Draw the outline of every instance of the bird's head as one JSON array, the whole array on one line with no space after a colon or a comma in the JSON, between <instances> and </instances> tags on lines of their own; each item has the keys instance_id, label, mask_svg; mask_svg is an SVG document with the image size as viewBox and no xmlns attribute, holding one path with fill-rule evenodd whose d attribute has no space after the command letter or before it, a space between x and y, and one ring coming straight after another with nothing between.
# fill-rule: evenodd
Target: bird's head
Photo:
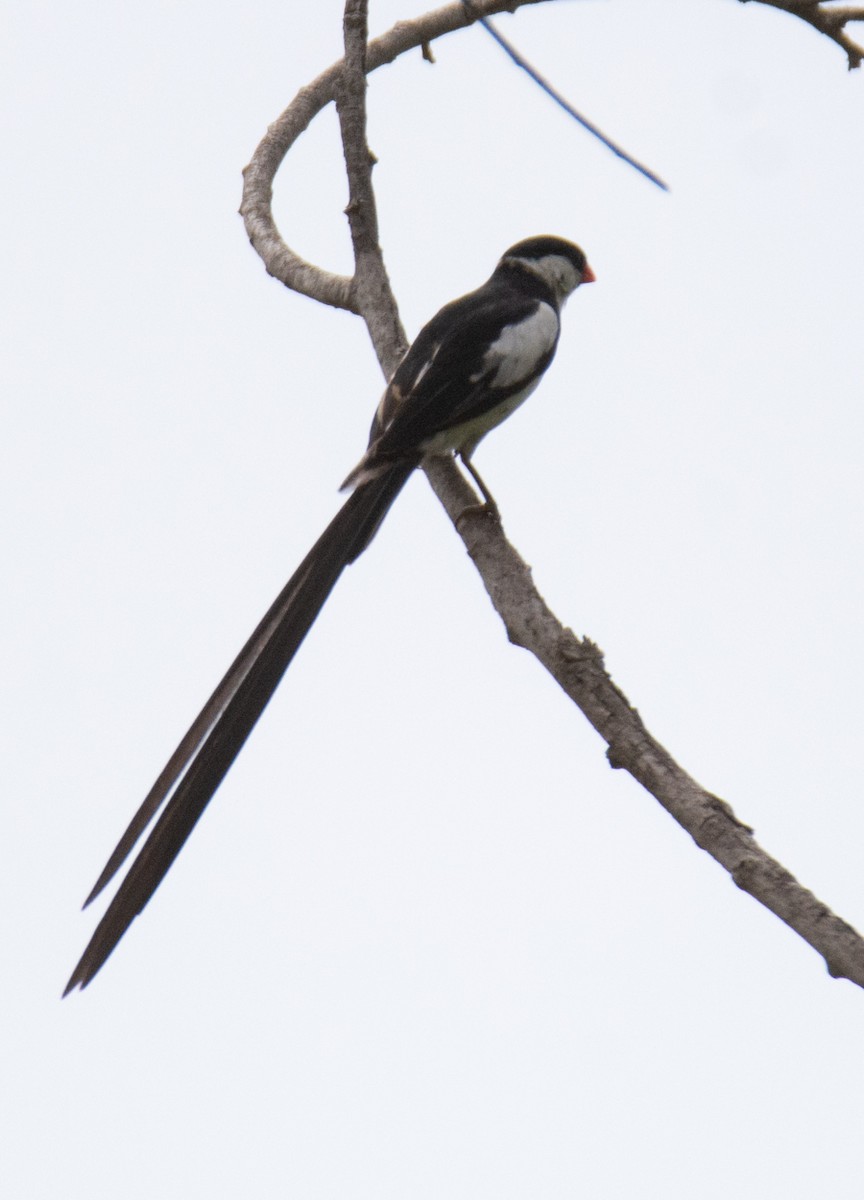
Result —
<instances>
[{"instance_id":1,"label":"bird's head","mask_svg":"<svg viewBox=\"0 0 864 1200\"><path fill-rule=\"evenodd\" d=\"M550 287L560 306L580 284L593 282L596 277L580 247L564 239L549 235L542 235L520 241L505 252L498 264L498 269L519 269L528 271L540 278Z\"/></svg>"}]
</instances>

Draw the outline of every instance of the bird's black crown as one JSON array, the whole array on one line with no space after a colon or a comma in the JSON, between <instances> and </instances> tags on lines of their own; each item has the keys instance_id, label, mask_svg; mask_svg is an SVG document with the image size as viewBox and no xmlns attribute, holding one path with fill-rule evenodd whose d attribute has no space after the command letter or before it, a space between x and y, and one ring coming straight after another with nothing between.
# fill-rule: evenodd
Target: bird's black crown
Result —
<instances>
[{"instance_id":1,"label":"bird's black crown","mask_svg":"<svg viewBox=\"0 0 864 1200\"><path fill-rule=\"evenodd\" d=\"M540 235L520 241L505 252L501 259L519 258L530 260L538 260L551 255L556 255L569 259L580 274L584 273L587 262L586 256L580 247L564 239L551 235Z\"/></svg>"}]
</instances>

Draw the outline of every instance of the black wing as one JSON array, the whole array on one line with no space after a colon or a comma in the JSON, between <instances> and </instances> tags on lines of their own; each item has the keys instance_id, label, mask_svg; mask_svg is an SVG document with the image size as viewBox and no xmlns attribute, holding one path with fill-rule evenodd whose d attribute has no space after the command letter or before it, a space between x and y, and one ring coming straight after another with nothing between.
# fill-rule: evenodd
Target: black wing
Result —
<instances>
[{"instance_id":1,"label":"black wing","mask_svg":"<svg viewBox=\"0 0 864 1200\"><path fill-rule=\"evenodd\" d=\"M504 388L491 388L488 372L484 373L484 355L506 326L519 323L538 311L540 300L511 291L491 293L482 288L445 306L421 331L394 374L373 427L370 445L374 453L388 459L417 449L435 435L472 419L521 389L521 381ZM545 369L554 351L554 344L539 369Z\"/></svg>"}]
</instances>

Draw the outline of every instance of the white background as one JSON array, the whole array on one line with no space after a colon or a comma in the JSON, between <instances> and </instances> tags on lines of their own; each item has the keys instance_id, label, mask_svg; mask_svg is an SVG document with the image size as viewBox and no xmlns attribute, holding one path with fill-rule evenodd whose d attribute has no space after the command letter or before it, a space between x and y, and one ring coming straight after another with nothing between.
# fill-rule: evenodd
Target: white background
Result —
<instances>
[{"instance_id":1,"label":"white background","mask_svg":"<svg viewBox=\"0 0 864 1200\"><path fill-rule=\"evenodd\" d=\"M2 49L3 411L3 765L0 1187L16 1200L289 1196L303 1199L860 1198L864 1075L864 996L733 884L628 776L608 769L601 742L529 656L509 646L463 549L421 476L410 484L368 555L346 574L254 735L168 878L94 985L60 1004L59 994L99 914L76 911L127 820L233 654L338 505L336 487L359 456L382 380L360 322L290 294L266 275L237 217L241 166L296 90L341 54L340 3L43 4L6 0ZM372 76L369 103L383 245L409 335L446 300L482 282L505 247L526 235L553 231L585 246L599 280L570 301L558 359L537 396L478 453L509 532L559 616L603 647L610 670L656 735L700 782L729 801L765 846L852 924L864 928L862 406L862 85L834 44L787 15L729 0L589 0L527 9L497 23L578 107L671 182L668 197L623 165L550 104L478 28L437 42L434 68L416 52ZM351 267L340 154L332 109L305 136L277 182L277 219L288 242L335 271ZM425 9L414 0L372 3L373 33Z\"/></svg>"}]
</instances>

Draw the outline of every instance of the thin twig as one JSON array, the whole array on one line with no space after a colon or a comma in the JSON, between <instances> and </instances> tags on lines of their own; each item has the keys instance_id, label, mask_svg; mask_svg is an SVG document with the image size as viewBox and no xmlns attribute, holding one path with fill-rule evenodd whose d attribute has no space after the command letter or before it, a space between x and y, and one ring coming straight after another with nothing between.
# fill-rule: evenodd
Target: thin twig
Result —
<instances>
[{"instance_id":1,"label":"thin twig","mask_svg":"<svg viewBox=\"0 0 864 1200\"><path fill-rule=\"evenodd\" d=\"M572 106L524 57L491 23L487 18L478 13L472 0L462 0L466 10L473 20L481 25L502 48L516 65L525 71L540 88L587 131L617 156L665 192L669 190L668 185L655 173L637 160L606 135L592 122Z\"/></svg>"}]
</instances>

